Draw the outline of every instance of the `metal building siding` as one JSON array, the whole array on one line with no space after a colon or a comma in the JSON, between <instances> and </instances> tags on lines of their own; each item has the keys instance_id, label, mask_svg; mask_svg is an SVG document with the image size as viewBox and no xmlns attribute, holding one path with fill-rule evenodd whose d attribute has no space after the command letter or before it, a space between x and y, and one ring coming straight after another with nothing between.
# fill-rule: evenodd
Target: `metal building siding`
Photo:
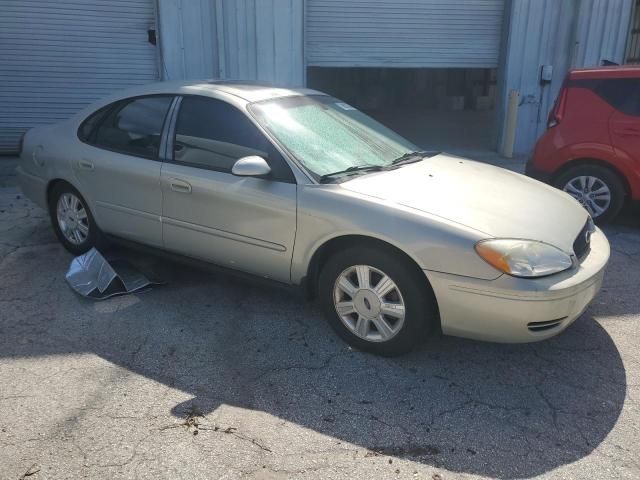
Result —
<instances>
[{"instance_id":1,"label":"metal building siding","mask_svg":"<svg viewBox=\"0 0 640 480\"><path fill-rule=\"evenodd\" d=\"M577 36L577 42L574 62L576 66L588 66L599 65L604 59L617 63L623 63L625 50L631 19L633 0L581 0L578 16L578 20L576 32Z\"/></svg>"},{"instance_id":2,"label":"metal building siding","mask_svg":"<svg viewBox=\"0 0 640 480\"><path fill-rule=\"evenodd\" d=\"M304 83L303 40L303 23L304 5L301 0L159 0L159 15L163 62L165 67L164 77L169 79L202 78L212 77L226 79L256 80L292 86L300 86Z\"/></svg>"},{"instance_id":3,"label":"metal building siding","mask_svg":"<svg viewBox=\"0 0 640 480\"><path fill-rule=\"evenodd\" d=\"M132 85L150 82L158 79L155 48L147 40L147 30L154 25L154 0L50 0L0 0L0 153L11 153L15 151L21 134L30 127L51 123L68 117L91 102L116 90Z\"/></svg>"},{"instance_id":4,"label":"metal building siding","mask_svg":"<svg viewBox=\"0 0 640 480\"><path fill-rule=\"evenodd\" d=\"M216 20L214 14L215 0L159 0L158 7L159 41L162 53L161 58L161 75L166 80L193 78L210 78L218 76L218 53L216 49Z\"/></svg>"},{"instance_id":5,"label":"metal building siding","mask_svg":"<svg viewBox=\"0 0 640 480\"><path fill-rule=\"evenodd\" d=\"M565 75L570 68L600 65L604 59L622 63L632 10L633 0L511 0L511 10L506 44L506 56L499 102L502 113L510 91L517 89L520 93L520 104L518 110L515 150L517 154L530 154L536 141L546 128L546 119L560 88ZM551 84L540 86L540 69L542 65L553 65L553 78Z\"/></svg>"},{"instance_id":6,"label":"metal building siding","mask_svg":"<svg viewBox=\"0 0 640 480\"><path fill-rule=\"evenodd\" d=\"M504 0L403 0L396 1L382 0L307 0L306 17L306 42L307 64L311 66L338 67L438 67L492 68L498 66L504 6Z\"/></svg>"}]
</instances>

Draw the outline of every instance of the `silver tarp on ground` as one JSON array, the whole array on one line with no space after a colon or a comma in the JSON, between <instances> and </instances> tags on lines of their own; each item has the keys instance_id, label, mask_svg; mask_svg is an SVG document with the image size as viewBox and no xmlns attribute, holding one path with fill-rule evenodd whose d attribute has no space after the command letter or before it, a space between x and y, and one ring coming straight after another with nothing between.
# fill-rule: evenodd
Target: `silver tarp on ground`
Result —
<instances>
[{"instance_id":1,"label":"silver tarp on ground","mask_svg":"<svg viewBox=\"0 0 640 480\"><path fill-rule=\"evenodd\" d=\"M65 278L73 290L85 297L97 300L103 300L118 295L128 294L158 283L151 281L127 262L122 260L114 260L108 261L93 247L90 251L73 259Z\"/></svg>"}]
</instances>

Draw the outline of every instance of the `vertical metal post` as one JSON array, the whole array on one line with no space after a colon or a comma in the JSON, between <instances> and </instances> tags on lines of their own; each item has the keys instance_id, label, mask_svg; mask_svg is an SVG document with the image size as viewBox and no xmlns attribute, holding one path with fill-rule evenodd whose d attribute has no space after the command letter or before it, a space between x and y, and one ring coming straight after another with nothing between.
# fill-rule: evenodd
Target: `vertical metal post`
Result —
<instances>
[{"instance_id":1,"label":"vertical metal post","mask_svg":"<svg viewBox=\"0 0 640 480\"><path fill-rule=\"evenodd\" d=\"M218 57L219 79L225 79L227 74L226 69L225 40L225 27L224 8L222 0L216 0L215 9L216 24L217 44Z\"/></svg>"},{"instance_id":2,"label":"vertical metal post","mask_svg":"<svg viewBox=\"0 0 640 480\"><path fill-rule=\"evenodd\" d=\"M518 111L518 107L520 102L520 94L518 90L510 90L509 95L507 109L507 113L505 125L505 137L501 154L507 158L512 158L514 148L516 133Z\"/></svg>"}]
</instances>

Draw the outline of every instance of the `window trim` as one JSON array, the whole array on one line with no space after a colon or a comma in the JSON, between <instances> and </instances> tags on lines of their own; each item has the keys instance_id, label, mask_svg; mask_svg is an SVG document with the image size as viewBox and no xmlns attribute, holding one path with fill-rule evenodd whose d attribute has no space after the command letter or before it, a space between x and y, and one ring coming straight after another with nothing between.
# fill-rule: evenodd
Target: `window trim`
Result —
<instances>
[{"instance_id":1,"label":"window trim","mask_svg":"<svg viewBox=\"0 0 640 480\"><path fill-rule=\"evenodd\" d=\"M171 103L164 122L160 147L159 152L159 160L163 162L167 161L169 158L169 152L172 152L173 157L173 144L175 135L172 132L178 117L176 113L179 109L182 101L182 96L176 95Z\"/></svg>"},{"instance_id":2,"label":"window trim","mask_svg":"<svg viewBox=\"0 0 640 480\"><path fill-rule=\"evenodd\" d=\"M258 124L248 110L244 110L223 98L213 96L197 94L179 94L174 110L171 112L171 118L168 123L168 127L167 132L168 136L162 161L171 164L185 166L198 169L218 172L224 174L235 176L230 170L216 167L174 160L174 145L176 133L177 120L181 110L183 97L193 97L222 102L235 109L247 119L264 137L269 143L279 154L290 173L290 178L277 177L270 175L262 178L276 182L292 184L298 184L297 179L288 156L266 131Z\"/></svg>"},{"instance_id":3,"label":"window trim","mask_svg":"<svg viewBox=\"0 0 640 480\"><path fill-rule=\"evenodd\" d=\"M170 118L167 124L167 138L165 144L165 149L162 158L163 162L172 163L178 163L173 160L173 154L175 139L175 127L177 122L178 114L179 113L184 95L179 95L176 99L174 107L170 112Z\"/></svg>"},{"instance_id":4,"label":"window trim","mask_svg":"<svg viewBox=\"0 0 640 480\"><path fill-rule=\"evenodd\" d=\"M101 107L89 114L83 119L78 128L76 134L80 142L98 149L132 157L155 161L163 161L161 156L163 143L166 143L163 136L167 133L166 129L167 121L171 112L172 107L175 103L177 95L173 93L155 93L123 98ZM122 108L136 100L157 97L166 97L171 99L170 103L164 118L160 132L160 142L156 156L136 154L102 146L95 143L95 135L106 119L116 109L118 104L125 104ZM108 111L93 128L89 136L89 141L82 140L80 136L80 129L93 115L104 109Z\"/></svg>"}]
</instances>

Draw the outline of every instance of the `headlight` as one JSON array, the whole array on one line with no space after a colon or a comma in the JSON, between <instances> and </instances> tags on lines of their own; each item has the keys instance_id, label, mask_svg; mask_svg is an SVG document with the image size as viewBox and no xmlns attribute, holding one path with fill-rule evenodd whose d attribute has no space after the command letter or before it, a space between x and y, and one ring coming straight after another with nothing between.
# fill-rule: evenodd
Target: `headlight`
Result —
<instances>
[{"instance_id":1,"label":"headlight","mask_svg":"<svg viewBox=\"0 0 640 480\"><path fill-rule=\"evenodd\" d=\"M572 266L571 256L551 245L541 242L529 240L509 239L491 239L478 242L475 246L475 250L484 260L495 268L510 275L528 278L546 276L566 270Z\"/></svg>"}]
</instances>

